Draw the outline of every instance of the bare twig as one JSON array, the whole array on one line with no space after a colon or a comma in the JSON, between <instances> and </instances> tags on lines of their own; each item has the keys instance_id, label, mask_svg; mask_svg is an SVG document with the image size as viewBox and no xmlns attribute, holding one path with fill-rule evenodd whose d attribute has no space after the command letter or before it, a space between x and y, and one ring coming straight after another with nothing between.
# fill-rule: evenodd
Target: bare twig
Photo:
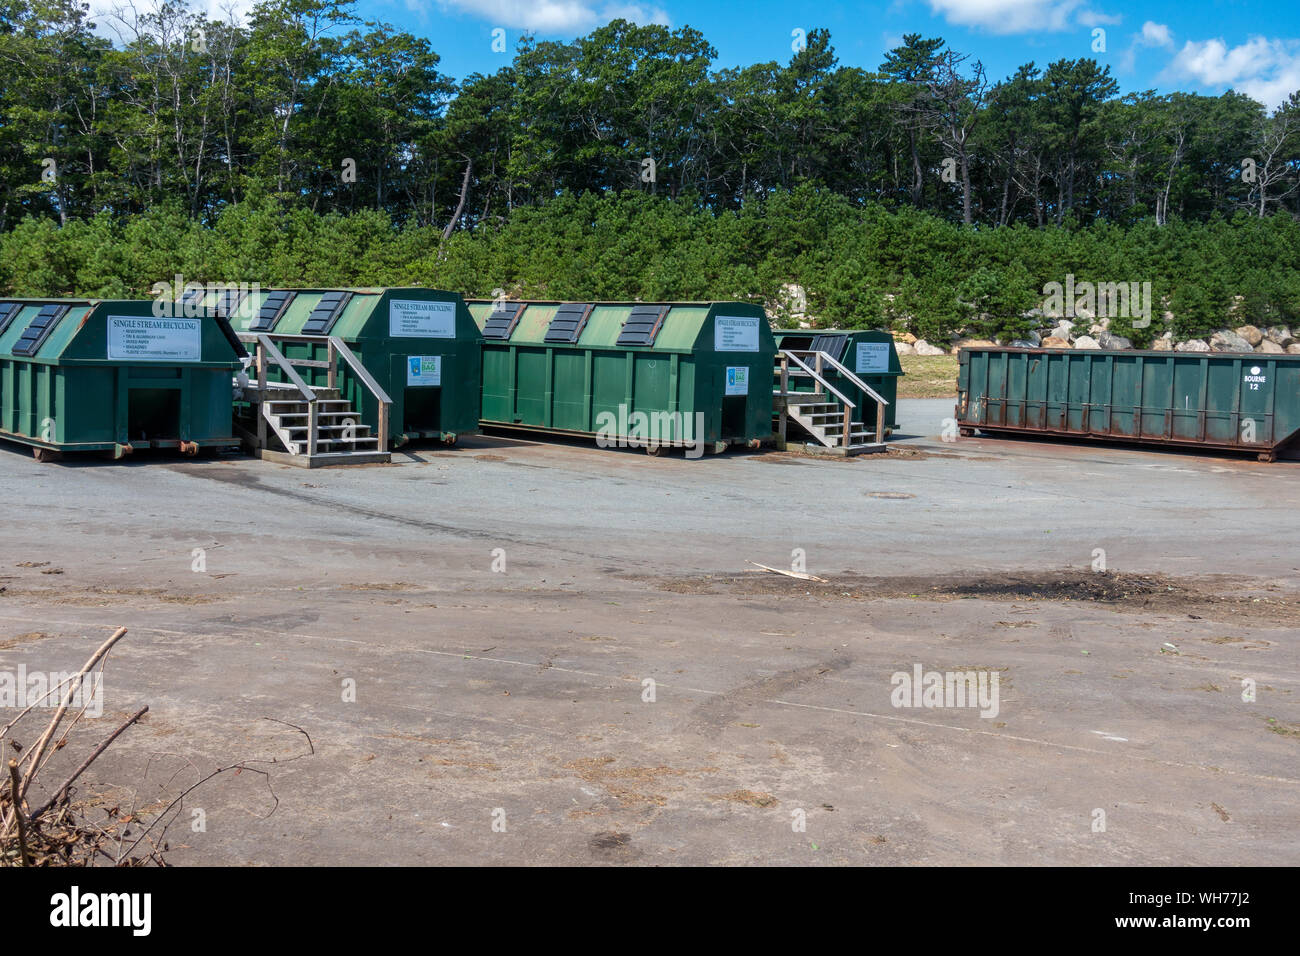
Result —
<instances>
[{"instance_id":1,"label":"bare twig","mask_svg":"<svg viewBox=\"0 0 1300 956\"><path fill-rule=\"evenodd\" d=\"M38 818L54 806L66 791L79 777L113 742L123 732L142 717L150 708L146 705L128 719L93 751L64 783L57 789L49 800L30 815L32 819Z\"/></svg>"},{"instance_id":2,"label":"bare twig","mask_svg":"<svg viewBox=\"0 0 1300 956\"><path fill-rule=\"evenodd\" d=\"M14 801L14 817L17 823L17 835L21 857L24 866L31 867L33 863L27 847L26 832L26 825L20 804L17 797L19 782L18 766L16 760L10 759L8 763L11 785L11 791Z\"/></svg>"},{"instance_id":3,"label":"bare twig","mask_svg":"<svg viewBox=\"0 0 1300 956\"><path fill-rule=\"evenodd\" d=\"M81 668L46 730L35 746L31 764L32 768L22 780L21 790L14 795L15 808L19 805L40 765L40 760L63 718L82 679L108 652L127 632L127 628L121 626L103 643Z\"/></svg>"}]
</instances>

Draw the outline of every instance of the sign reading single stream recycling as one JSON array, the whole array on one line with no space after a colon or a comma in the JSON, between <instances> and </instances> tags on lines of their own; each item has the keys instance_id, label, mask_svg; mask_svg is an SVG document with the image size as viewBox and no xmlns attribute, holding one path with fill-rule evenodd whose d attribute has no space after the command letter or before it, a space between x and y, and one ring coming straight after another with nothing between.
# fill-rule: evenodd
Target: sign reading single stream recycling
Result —
<instances>
[{"instance_id":1,"label":"sign reading single stream recycling","mask_svg":"<svg viewBox=\"0 0 1300 956\"><path fill-rule=\"evenodd\" d=\"M856 364L855 373L880 373L889 371L889 353L890 347L888 343L859 342L856 348Z\"/></svg>"},{"instance_id":2,"label":"sign reading single stream recycling","mask_svg":"<svg viewBox=\"0 0 1300 956\"><path fill-rule=\"evenodd\" d=\"M111 316L107 316L107 356L109 360L176 362L200 361L202 344L201 320L197 318L160 318L136 316Z\"/></svg>"},{"instance_id":3,"label":"sign reading single stream recycling","mask_svg":"<svg viewBox=\"0 0 1300 956\"><path fill-rule=\"evenodd\" d=\"M441 301L391 300L390 305L390 336L399 337L455 338L456 302Z\"/></svg>"},{"instance_id":4,"label":"sign reading single stream recycling","mask_svg":"<svg viewBox=\"0 0 1300 956\"><path fill-rule=\"evenodd\" d=\"M715 351L742 351L757 352L759 347L759 317L750 317L716 316L715 321Z\"/></svg>"},{"instance_id":5,"label":"sign reading single stream recycling","mask_svg":"<svg viewBox=\"0 0 1300 956\"><path fill-rule=\"evenodd\" d=\"M441 356L409 356L407 360L407 386L441 386Z\"/></svg>"},{"instance_id":6,"label":"sign reading single stream recycling","mask_svg":"<svg viewBox=\"0 0 1300 956\"><path fill-rule=\"evenodd\" d=\"M729 396L738 395L748 395L748 379L749 367L742 366L740 367L726 367L726 376L725 395Z\"/></svg>"}]
</instances>

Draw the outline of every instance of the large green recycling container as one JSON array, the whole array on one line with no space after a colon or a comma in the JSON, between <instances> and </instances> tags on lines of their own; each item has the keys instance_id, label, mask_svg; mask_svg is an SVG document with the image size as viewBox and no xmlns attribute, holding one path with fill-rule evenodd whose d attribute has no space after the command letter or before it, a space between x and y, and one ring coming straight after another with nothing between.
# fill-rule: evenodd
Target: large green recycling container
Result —
<instances>
[{"instance_id":1,"label":"large green recycling container","mask_svg":"<svg viewBox=\"0 0 1300 956\"><path fill-rule=\"evenodd\" d=\"M33 446L39 456L45 452L112 450L116 456L141 448L178 448L191 454L201 447L238 445L232 431L233 373L241 367L242 348L227 322L217 318L156 315L154 302L75 299L0 299L0 437Z\"/></svg>"},{"instance_id":2,"label":"large green recycling container","mask_svg":"<svg viewBox=\"0 0 1300 956\"><path fill-rule=\"evenodd\" d=\"M965 349L960 351L956 419L965 434L975 431L1021 433L1254 452L1263 460L1271 460L1300 440L1300 356L1253 353L1180 353L1161 351L1116 351L989 348Z\"/></svg>"},{"instance_id":3,"label":"large green recycling container","mask_svg":"<svg viewBox=\"0 0 1300 956\"><path fill-rule=\"evenodd\" d=\"M643 446L653 452L665 446L692 446L715 452L733 443L755 446L772 439L772 374L775 345L765 312L758 305L730 302L676 303L571 303L528 301L470 301L470 310L483 334L482 423L596 437L601 444Z\"/></svg>"},{"instance_id":4,"label":"large green recycling container","mask_svg":"<svg viewBox=\"0 0 1300 956\"><path fill-rule=\"evenodd\" d=\"M230 314L232 323L245 341L257 333L267 334L288 360L328 361L327 336L340 338L392 400L388 436L394 448L416 438L434 438L449 442L478 430L482 338L461 297L456 293L420 288L294 289L257 289L219 299L210 295L204 302L221 314ZM364 423L377 435L380 402L344 361L336 360L336 382L341 398L351 401ZM328 368L297 367L297 371L314 388L328 384ZM267 379L284 380L271 365Z\"/></svg>"},{"instance_id":5,"label":"large green recycling container","mask_svg":"<svg viewBox=\"0 0 1300 956\"><path fill-rule=\"evenodd\" d=\"M852 371L856 377L875 390L889 403L885 408L886 430L897 429L897 388L899 378L904 375L893 336L877 330L838 330L778 329L773 332L778 348L797 351L823 351ZM869 431L875 431L877 406L876 401L836 369L830 367L823 370L827 380L856 405L855 419L864 423ZM791 376L789 386L791 391L816 391L816 383L806 376Z\"/></svg>"}]
</instances>

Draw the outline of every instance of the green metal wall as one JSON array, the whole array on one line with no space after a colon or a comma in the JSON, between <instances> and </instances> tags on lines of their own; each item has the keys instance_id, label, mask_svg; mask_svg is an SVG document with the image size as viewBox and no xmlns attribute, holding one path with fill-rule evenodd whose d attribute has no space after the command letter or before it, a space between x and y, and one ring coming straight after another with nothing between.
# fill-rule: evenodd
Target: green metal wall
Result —
<instances>
[{"instance_id":1,"label":"green metal wall","mask_svg":"<svg viewBox=\"0 0 1300 956\"><path fill-rule=\"evenodd\" d=\"M23 308L0 337L0 437L51 450L67 451L176 446L183 442L201 445L236 445L232 427L232 373L240 367L234 344L213 318L182 321L186 343L197 346L199 359L145 358L158 340L135 356L110 358L109 317L137 324L153 333L166 327L171 318L154 316L151 303L146 301L54 300L8 300L22 302ZM14 355L12 350L33 316L47 303L71 306L33 356Z\"/></svg>"},{"instance_id":2,"label":"green metal wall","mask_svg":"<svg viewBox=\"0 0 1300 956\"><path fill-rule=\"evenodd\" d=\"M957 420L962 427L1174 445L1201 446L1252 452L1268 459L1300 436L1300 356L1227 353L1184 353L1132 351L989 349L962 349L959 360Z\"/></svg>"},{"instance_id":3,"label":"green metal wall","mask_svg":"<svg viewBox=\"0 0 1300 956\"><path fill-rule=\"evenodd\" d=\"M509 340L483 340L482 423L633 441L651 436L662 443L748 443L772 438L772 372L775 344L764 311L757 306L739 303L672 303L652 345L618 346L620 331L633 308L655 306L648 303L595 303L577 343L545 343L546 332L561 302L528 302ZM757 320L752 351L719 350L716 321L719 316ZM493 309L492 301L469 301L470 310L481 331ZM639 412L652 421L653 436L635 430ZM746 394L727 395L729 368L734 392L747 377Z\"/></svg>"}]
</instances>

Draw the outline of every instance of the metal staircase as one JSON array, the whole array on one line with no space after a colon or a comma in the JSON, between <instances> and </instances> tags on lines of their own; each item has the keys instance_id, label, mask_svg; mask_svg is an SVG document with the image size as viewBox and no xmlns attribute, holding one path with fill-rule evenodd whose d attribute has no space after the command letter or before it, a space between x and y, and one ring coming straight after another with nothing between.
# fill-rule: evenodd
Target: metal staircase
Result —
<instances>
[{"instance_id":1,"label":"metal staircase","mask_svg":"<svg viewBox=\"0 0 1300 956\"><path fill-rule=\"evenodd\" d=\"M824 454L847 456L885 451L885 411L888 401L827 352L822 351L781 349L777 354L774 370L774 418L781 446L788 446L787 433L791 418L813 441L806 446L809 450ZM876 402L876 429L874 437L863 422L856 420L857 406L829 380L832 370ZM807 390L791 389L792 383L810 386Z\"/></svg>"},{"instance_id":2,"label":"metal staircase","mask_svg":"<svg viewBox=\"0 0 1300 956\"><path fill-rule=\"evenodd\" d=\"M245 439L260 457L289 465L311 468L333 465L387 463L391 461L386 434L391 400L340 339L326 336L277 336L281 339L316 340L328 345L326 360L287 359L268 334L260 333L248 338L257 345L254 355L257 382L242 387L243 396L255 413L255 430L243 430ZM379 434L373 434L351 402L343 398L337 384L337 359L342 359L379 401ZM328 368L328 386L309 386L295 367ZM268 381L267 372L271 364L278 368L286 381Z\"/></svg>"}]
</instances>

